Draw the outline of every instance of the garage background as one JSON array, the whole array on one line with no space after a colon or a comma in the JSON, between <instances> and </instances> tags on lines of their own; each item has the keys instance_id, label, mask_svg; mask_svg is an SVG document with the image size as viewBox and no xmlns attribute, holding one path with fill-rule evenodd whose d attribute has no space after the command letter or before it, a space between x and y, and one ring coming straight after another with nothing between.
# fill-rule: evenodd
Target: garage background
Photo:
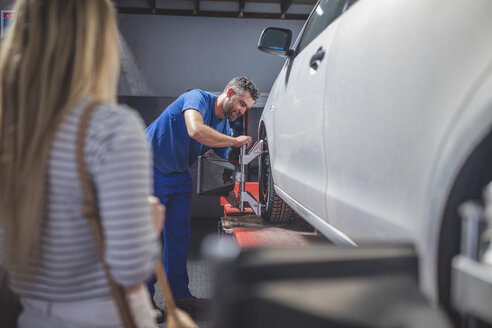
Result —
<instances>
[{"instance_id":1,"label":"garage background","mask_svg":"<svg viewBox=\"0 0 492 328\"><path fill-rule=\"evenodd\" d=\"M122 40L120 48L122 69L118 89L119 102L128 104L139 112L148 125L172 102L181 94L190 89L198 88L217 93L221 92L229 80L236 76L244 75L250 77L258 87L262 96L249 113L249 134L256 139L258 120L273 82L284 63L282 58L265 54L257 49L258 40L263 29L270 26L292 29L294 42L316 0L263 0L243 1L167 0L115 0L114 4L118 11L118 21ZM192 218L198 218L204 215L220 217L222 213L218 197L194 195L192 203ZM9 0L0 0L0 9L9 10L15 1ZM196 187L196 164L192 169L192 173Z\"/></svg>"}]
</instances>

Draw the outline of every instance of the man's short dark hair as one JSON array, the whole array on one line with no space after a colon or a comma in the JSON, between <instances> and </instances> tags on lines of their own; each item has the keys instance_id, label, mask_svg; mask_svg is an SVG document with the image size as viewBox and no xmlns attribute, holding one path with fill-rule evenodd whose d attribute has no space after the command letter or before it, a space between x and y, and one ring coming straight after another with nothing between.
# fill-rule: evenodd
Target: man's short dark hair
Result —
<instances>
[{"instance_id":1,"label":"man's short dark hair","mask_svg":"<svg viewBox=\"0 0 492 328\"><path fill-rule=\"evenodd\" d=\"M224 90L226 93L229 88L233 88L238 94L241 94L245 92L243 91L248 91L252 98L255 102L257 101L260 95L260 92L251 79L245 76L240 76L232 79L226 86Z\"/></svg>"}]
</instances>

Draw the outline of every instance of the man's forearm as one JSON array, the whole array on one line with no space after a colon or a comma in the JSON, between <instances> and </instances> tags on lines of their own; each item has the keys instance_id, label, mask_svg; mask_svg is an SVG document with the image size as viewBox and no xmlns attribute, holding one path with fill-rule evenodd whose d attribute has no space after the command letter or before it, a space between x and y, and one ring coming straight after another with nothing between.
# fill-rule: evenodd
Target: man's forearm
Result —
<instances>
[{"instance_id":1,"label":"man's forearm","mask_svg":"<svg viewBox=\"0 0 492 328\"><path fill-rule=\"evenodd\" d=\"M201 126L196 127L190 137L202 144L209 147L225 147L236 146L237 142L236 138L228 136L219 132L208 126L204 125L199 125Z\"/></svg>"},{"instance_id":2,"label":"man's forearm","mask_svg":"<svg viewBox=\"0 0 492 328\"><path fill-rule=\"evenodd\" d=\"M252 138L249 136L244 136L233 137L223 134L204 124L202 115L196 110L192 109L184 110L184 113L188 135L198 142L206 146L214 148L230 147L231 146L238 147L245 144L249 147L252 142Z\"/></svg>"}]
</instances>

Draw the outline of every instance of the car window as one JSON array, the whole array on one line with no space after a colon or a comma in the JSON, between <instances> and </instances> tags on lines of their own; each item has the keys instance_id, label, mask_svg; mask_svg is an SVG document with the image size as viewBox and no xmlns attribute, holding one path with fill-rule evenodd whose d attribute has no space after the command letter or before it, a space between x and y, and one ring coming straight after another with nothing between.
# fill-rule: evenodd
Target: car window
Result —
<instances>
[{"instance_id":1,"label":"car window","mask_svg":"<svg viewBox=\"0 0 492 328\"><path fill-rule=\"evenodd\" d=\"M332 22L352 5L357 0L320 0L314 9L309 18L303 31L303 33L297 48L295 52L299 53L318 35Z\"/></svg>"}]
</instances>

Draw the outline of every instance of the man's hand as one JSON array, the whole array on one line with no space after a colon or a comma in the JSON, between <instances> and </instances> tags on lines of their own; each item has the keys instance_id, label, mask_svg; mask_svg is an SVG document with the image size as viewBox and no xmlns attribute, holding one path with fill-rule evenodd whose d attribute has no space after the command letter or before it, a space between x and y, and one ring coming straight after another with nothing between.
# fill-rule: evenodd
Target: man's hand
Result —
<instances>
[{"instance_id":1,"label":"man's hand","mask_svg":"<svg viewBox=\"0 0 492 328\"><path fill-rule=\"evenodd\" d=\"M249 148L251 146L252 142L252 138L253 137L249 136L242 135L235 138L236 142L237 143L233 146L235 147L239 147L245 144L247 144L247 148Z\"/></svg>"},{"instance_id":2,"label":"man's hand","mask_svg":"<svg viewBox=\"0 0 492 328\"><path fill-rule=\"evenodd\" d=\"M157 197L153 196L149 196L149 203L151 207L151 214L153 218L154 224L154 228L157 232L161 232L162 231L165 217L165 207L161 204L159 199Z\"/></svg>"}]
</instances>

